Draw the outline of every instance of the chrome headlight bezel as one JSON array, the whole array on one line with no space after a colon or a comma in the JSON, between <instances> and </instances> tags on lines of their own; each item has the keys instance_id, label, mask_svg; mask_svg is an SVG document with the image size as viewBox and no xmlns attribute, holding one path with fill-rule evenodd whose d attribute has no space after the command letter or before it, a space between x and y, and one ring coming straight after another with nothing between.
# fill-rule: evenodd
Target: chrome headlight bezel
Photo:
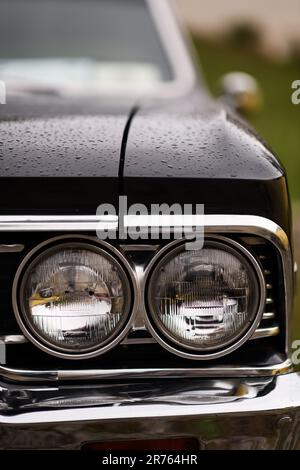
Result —
<instances>
[{"instance_id":1,"label":"chrome headlight bezel","mask_svg":"<svg viewBox=\"0 0 300 470\"><path fill-rule=\"evenodd\" d=\"M177 241L173 242L158 252L149 265L145 289L145 302L148 314L147 319L147 327L158 343L170 352L184 358L198 360L209 360L218 358L226 355L234 351L244 344L253 334L261 321L265 306L266 296L266 288L265 279L260 265L254 256L240 243L226 237L217 235L206 237L204 247L218 247L231 253L247 264L255 276L257 288L256 303L256 307L253 313L251 325L236 339L219 347L210 349L207 348L202 350L198 347L191 346L175 340L159 319L152 299L153 295L153 287L155 284L155 278L159 268L180 253L184 251L184 241Z\"/></svg>"},{"instance_id":2,"label":"chrome headlight bezel","mask_svg":"<svg viewBox=\"0 0 300 470\"><path fill-rule=\"evenodd\" d=\"M103 241L99 241L93 237L77 236L67 236L56 237L46 241L33 248L24 258L17 271L14 279L12 293L12 300L13 308L16 320L25 337L33 344L43 351L53 356L65 359L77 360L84 359L88 359L99 356L107 352L119 344L128 333L132 325L132 318L134 311L136 284L131 267L125 257L113 246ZM39 335L26 318L26 313L23 298L24 286L29 273L34 266L43 258L48 254L54 253L65 248L80 248L94 252L101 255L116 266L126 289L126 294L124 312L124 317L112 335L97 346L73 352L53 344L49 341Z\"/></svg>"}]
</instances>

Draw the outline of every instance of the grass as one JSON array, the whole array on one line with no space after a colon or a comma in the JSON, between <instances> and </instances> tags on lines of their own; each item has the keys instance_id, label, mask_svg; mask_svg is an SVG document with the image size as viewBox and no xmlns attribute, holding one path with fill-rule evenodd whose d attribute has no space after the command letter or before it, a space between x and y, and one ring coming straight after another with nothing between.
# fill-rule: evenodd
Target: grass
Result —
<instances>
[{"instance_id":1,"label":"grass","mask_svg":"<svg viewBox=\"0 0 300 470\"><path fill-rule=\"evenodd\" d=\"M300 105L293 105L291 99L292 90L291 85L294 80L300 80L300 58L284 63L280 63L269 61L251 52L229 44L230 43L209 42L199 38L194 38L196 49L199 55L204 75L207 83L212 92L216 94L218 81L223 74L233 71L243 71L251 74L259 81L264 97L264 107L262 111L250 117L251 123L269 144L286 169L293 206L295 233L294 237L298 266L300 266ZM300 275L298 275L298 294L295 300L295 309L293 333L294 339L300 338Z\"/></svg>"},{"instance_id":2,"label":"grass","mask_svg":"<svg viewBox=\"0 0 300 470\"><path fill-rule=\"evenodd\" d=\"M200 59L205 78L212 92L216 92L218 81L223 74L233 71L243 71L251 74L259 81L264 97L264 106L263 110L250 118L253 125L269 144L287 170L290 192L293 199L300 200L300 106L293 105L291 101L292 90L291 85L293 81L300 78L300 59L281 64L269 61L255 54L226 43L214 43L195 38L195 43Z\"/></svg>"}]
</instances>

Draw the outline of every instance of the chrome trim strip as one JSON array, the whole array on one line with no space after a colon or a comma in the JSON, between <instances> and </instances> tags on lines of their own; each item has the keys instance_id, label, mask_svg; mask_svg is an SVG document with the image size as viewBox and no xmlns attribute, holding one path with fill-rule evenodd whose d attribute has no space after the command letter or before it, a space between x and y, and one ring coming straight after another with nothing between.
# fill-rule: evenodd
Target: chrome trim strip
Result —
<instances>
[{"instance_id":1,"label":"chrome trim strip","mask_svg":"<svg viewBox=\"0 0 300 470\"><path fill-rule=\"evenodd\" d=\"M128 337L123 340L121 344L125 345L129 345L146 344L157 344L157 342L153 337L149 338L128 338Z\"/></svg>"},{"instance_id":2,"label":"chrome trim strip","mask_svg":"<svg viewBox=\"0 0 300 470\"><path fill-rule=\"evenodd\" d=\"M0 245L0 253L17 253L22 252L25 248L26 247L22 244L17 244L9 245L4 244Z\"/></svg>"},{"instance_id":3,"label":"chrome trim strip","mask_svg":"<svg viewBox=\"0 0 300 470\"><path fill-rule=\"evenodd\" d=\"M278 325L267 328L258 328L255 332L251 338L251 340L258 339L266 337L270 337L277 336L280 332Z\"/></svg>"},{"instance_id":4,"label":"chrome trim strip","mask_svg":"<svg viewBox=\"0 0 300 470\"><path fill-rule=\"evenodd\" d=\"M6 344L23 344L28 342L27 338L25 336L21 335L3 335L5 336L0 336L0 341L2 341Z\"/></svg>"},{"instance_id":5,"label":"chrome trim strip","mask_svg":"<svg viewBox=\"0 0 300 470\"><path fill-rule=\"evenodd\" d=\"M6 381L17 383L22 383L43 382L50 382L57 381L58 377L57 375L57 371L49 370L30 370L17 369L4 366L0 366L0 378Z\"/></svg>"},{"instance_id":6,"label":"chrome trim strip","mask_svg":"<svg viewBox=\"0 0 300 470\"><path fill-rule=\"evenodd\" d=\"M120 249L124 252L154 252L159 250L160 246L161 245L145 245L147 244L139 245L125 245L121 244L123 245L119 245Z\"/></svg>"},{"instance_id":7,"label":"chrome trim strip","mask_svg":"<svg viewBox=\"0 0 300 470\"><path fill-rule=\"evenodd\" d=\"M34 232L47 231L84 231L117 230L118 226L118 216L96 216L90 215L92 216L0 216L0 232L12 231L21 232L36 231Z\"/></svg>"},{"instance_id":8,"label":"chrome trim strip","mask_svg":"<svg viewBox=\"0 0 300 470\"><path fill-rule=\"evenodd\" d=\"M211 366L213 367L185 369L187 368L173 368L151 369L130 369L81 371L65 371L67 370L58 371L58 380L80 380L81 377L86 380L90 380L95 377L105 379L113 378L117 379L124 378L128 378L132 379L137 378L178 378L191 377L189 378L204 377L213 375L226 377L228 376L232 376L232 367L228 366L219 367ZM258 373L256 369L250 367L243 367L239 368L238 376L256 376L260 375L271 376L276 375L284 369L286 372L291 370L291 361L287 360L282 364L262 367ZM260 373L263 369L263 374Z\"/></svg>"},{"instance_id":9,"label":"chrome trim strip","mask_svg":"<svg viewBox=\"0 0 300 470\"><path fill-rule=\"evenodd\" d=\"M0 366L0 377L11 382L34 382L41 381L45 382L62 381L86 381L102 379L102 380L139 379L152 379L157 378L161 379L176 378L184 378L219 377L233 377L235 376L242 377L274 376L293 372L292 362L288 359L282 363L271 366L254 367L250 365L237 368L230 366L215 366L199 368L167 368L137 369L111 369L73 370L43 371L44 370L31 371Z\"/></svg>"},{"instance_id":10,"label":"chrome trim strip","mask_svg":"<svg viewBox=\"0 0 300 470\"><path fill-rule=\"evenodd\" d=\"M170 215L148 214L150 215L124 215L124 226L130 233L130 229L133 228L140 227L142 232L147 234L149 227L159 229L161 230L166 229L169 231L169 229L174 227L179 228L184 227L192 232L192 234L197 232L197 229L203 229L205 222L205 218L204 214L200 215L194 214Z\"/></svg>"}]
</instances>

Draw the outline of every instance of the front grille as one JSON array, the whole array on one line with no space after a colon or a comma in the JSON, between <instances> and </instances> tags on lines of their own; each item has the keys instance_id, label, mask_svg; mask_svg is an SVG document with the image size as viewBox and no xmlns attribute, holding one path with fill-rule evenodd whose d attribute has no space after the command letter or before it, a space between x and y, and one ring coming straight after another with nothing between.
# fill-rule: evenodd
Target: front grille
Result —
<instances>
[{"instance_id":1,"label":"front grille","mask_svg":"<svg viewBox=\"0 0 300 470\"><path fill-rule=\"evenodd\" d=\"M274 252L266 242L260 238L250 237L246 237L242 240L255 256L261 265L264 274L266 289L266 299L264 312L259 326L251 339L259 339L267 337L272 337L280 334L280 321L277 310L278 309L279 299L276 299L276 294L275 287L278 282L278 267L274 261Z\"/></svg>"},{"instance_id":2,"label":"front grille","mask_svg":"<svg viewBox=\"0 0 300 470\"><path fill-rule=\"evenodd\" d=\"M201 362L181 358L168 352L157 343L141 322L136 324L123 342L113 350L101 356L92 359L72 361L56 358L45 353L26 340L22 334L14 316L11 298L12 283L18 266L29 251L42 242L61 234L44 233L2 233L0 243L0 338L5 339L7 346L6 368L44 372L59 373L73 379L83 375L92 380L94 370L94 377L119 376L126 372L128 376L140 376L152 374L162 376L165 370L168 377L184 375L186 371L197 376L211 374L220 375L224 374L255 375L260 368L272 369L275 365L283 363L287 360L285 349L285 332L286 328L285 317L284 289L281 260L278 250L272 243L259 236L247 235L240 236L233 233L227 233L226 236L245 246L256 258L264 272L267 294L263 317L257 329L250 340L234 352L220 358ZM132 263L144 269L162 245L144 245L123 245L118 247Z\"/></svg>"}]
</instances>

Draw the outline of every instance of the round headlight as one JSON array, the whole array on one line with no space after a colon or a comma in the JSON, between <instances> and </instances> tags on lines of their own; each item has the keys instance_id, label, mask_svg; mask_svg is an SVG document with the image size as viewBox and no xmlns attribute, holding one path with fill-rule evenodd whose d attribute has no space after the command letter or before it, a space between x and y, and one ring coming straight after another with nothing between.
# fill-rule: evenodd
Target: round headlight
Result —
<instances>
[{"instance_id":1,"label":"round headlight","mask_svg":"<svg viewBox=\"0 0 300 470\"><path fill-rule=\"evenodd\" d=\"M209 241L202 250L192 251L186 251L183 244L170 252L157 263L150 278L148 289L148 303L151 315L150 320L154 330L164 345L171 346L172 351L188 357L203 359L216 357L232 351L244 342L256 328L262 314L264 293L261 288L264 282L262 273L254 258L242 247L236 248L217 241Z\"/></svg>"},{"instance_id":2,"label":"round headlight","mask_svg":"<svg viewBox=\"0 0 300 470\"><path fill-rule=\"evenodd\" d=\"M123 329L129 315L131 300L131 294L129 282L124 270L118 261L107 252L98 247L81 243L70 243L52 247L38 255L27 267L21 279L19 289L19 306L20 314L17 316L23 330L36 344L49 348L48 352L52 352L59 356L61 351L75 358L80 355L85 356L92 352L101 352L105 346L111 343Z\"/></svg>"}]
</instances>

